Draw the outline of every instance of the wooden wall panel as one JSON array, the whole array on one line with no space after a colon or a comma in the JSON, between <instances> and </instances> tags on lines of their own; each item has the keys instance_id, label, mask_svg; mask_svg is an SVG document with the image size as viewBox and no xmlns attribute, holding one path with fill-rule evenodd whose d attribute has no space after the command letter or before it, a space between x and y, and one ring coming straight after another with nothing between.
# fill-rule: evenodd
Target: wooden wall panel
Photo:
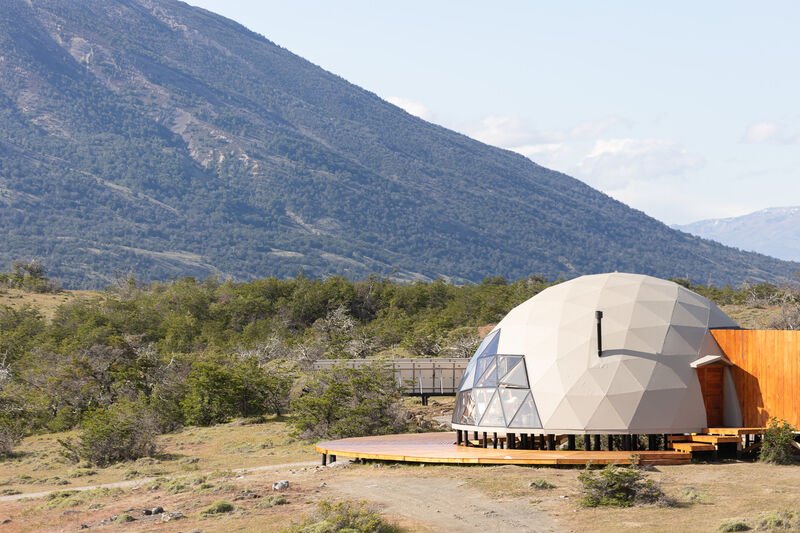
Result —
<instances>
[{"instance_id":1,"label":"wooden wall panel","mask_svg":"<svg viewBox=\"0 0 800 533\"><path fill-rule=\"evenodd\" d=\"M796 427L800 428L800 331L766 330L712 330L712 334L723 351L734 365L731 371L742 411L744 427L764 427L771 416L787 420Z\"/></svg>"}]
</instances>

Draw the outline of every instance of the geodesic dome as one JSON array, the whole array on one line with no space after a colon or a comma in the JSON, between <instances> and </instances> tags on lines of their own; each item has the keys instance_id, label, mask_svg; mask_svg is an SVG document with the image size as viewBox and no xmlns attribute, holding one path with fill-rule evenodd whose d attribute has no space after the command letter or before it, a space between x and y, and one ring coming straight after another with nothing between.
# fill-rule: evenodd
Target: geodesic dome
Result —
<instances>
[{"instance_id":1,"label":"geodesic dome","mask_svg":"<svg viewBox=\"0 0 800 533\"><path fill-rule=\"evenodd\" d=\"M452 421L454 429L494 432L546 434L623 433L653 434L693 432L706 427L706 411L696 370L691 365L707 355L725 357L708 330L740 327L709 300L673 282L642 275L613 273L580 277L549 288L511 310L483 341L470 361L460 386ZM598 353L596 311L602 311L602 351ZM726 388L726 405L738 405L732 385Z\"/></svg>"}]
</instances>

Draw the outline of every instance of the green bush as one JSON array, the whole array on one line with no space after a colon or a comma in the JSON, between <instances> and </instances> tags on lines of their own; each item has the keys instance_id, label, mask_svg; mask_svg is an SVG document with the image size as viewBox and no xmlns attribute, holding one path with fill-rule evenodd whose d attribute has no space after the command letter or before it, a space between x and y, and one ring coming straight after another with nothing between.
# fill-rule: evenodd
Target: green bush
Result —
<instances>
[{"instance_id":1,"label":"green bush","mask_svg":"<svg viewBox=\"0 0 800 533\"><path fill-rule=\"evenodd\" d=\"M744 522L739 520L723 522L719 527L718 530L724 533L728 533L746 531L750 530L751 528L748 524Z\"/></svg>"},{"instance_id":2,"label":"green bush","mask_svg":"<svg viewBox=\"0 0 800 533\"><path fill-rule=\"evenodd\" d=\"M782 510L763 514L759 519L757 525L759 530L775 532L776 531L800 531L800 511Z\"/></svg>"},{"instance_id":3,"label":"green bush","mask_svg":"<svg viewBox=\"0 0 800 533\"><path fill-rule=\"evenodd\" d=\"M795 462L793 457L794 427L786 421L772 417L764 433L759 455L759 461L775 464L792 464Z\"/></svg>"},{"instance_id":4,"label":"green bush","mask_svg":"<svg viewBox=\"0 0 800 533\"><path fill-rule=\"evenodd\" d=\"M582 485L582 504L587 507L608 506L628 507L637 504L669 503L659 485L654 481L646 478L646 473L636 466L625 468L609 464L596 473L587 469L579 474L578 479Z\"/></svg>"},{"instance_id":5,"label":"green bush","mask_svg":"<svg viewBox=\"0 0 800 533\"><path fill-rule=\"evenodd\" d=\"M364 502L355 503L351 502L342 502L334 504L327 501L323 501L318 504L317 509L304 519L303 522L286 527L282 533L398 533L403 531L396 526L385 523L378 513L369 509Z\"/></svg>"},{"instance_id":6,"label":"green bush","mask_svg":"<svg viewBox=\"0 0 800 533\"><path fill-rule=\"evenodd\" d=\"M123 400L107 408L90 410L83 419L77 443L73 445L72 441L60 441L70 455L75 459L82 459L101 467L121 461L132 460L155 455L158 450L157 438L159 434L157 416L141 401L132 402Z\"/></svg>"},{"instance_id":7,"label":"green bush","mask_svg":"<svg viewBox=\"0 0 800 533\"><path fill-rule=\"evenodd\" d=\"M222 514L230 512L234 510L234 505L226 501L220 501L216 501L210 505L204 510L203 509L202 514L207 515L218 514Z\"/></svg>"},{"instance_id":8,"label":"green bush","mask_svg":"<svg viewBox=\"0 0 800 533\"><path fill-rule=\"evenodd\" d=\"M280 505L285 505L290 502L282 495L270 495L262 500L256 507L263 508L268 508Z\"/></svg>"},{"instance_id":9,"label":"green bush","mask_svg":"<svg viewBox=\"0 0 800 533\"><path fill-rule=\"evenodd\" d=\"M337 366L329 370L316 372L306 387L307 392L292 402L292 409L295 416L293 422L299 433L305 438L336 438L382 434L400 431L404 426L399 400L399 391L395 380L391 371L379 365L372 365L356 369Z\"/></svg>"},{"instance_id":10,"label":"green bush","mask_svg":"<svg viewBox=\"0 0 800 533\"><path fill-rule=\"evenodd\" d=\"M529 485L532 488L540 489L542 490L555 488L556 487L545 479L537 478L530 482Z\"/></svg>"}]
</instances>

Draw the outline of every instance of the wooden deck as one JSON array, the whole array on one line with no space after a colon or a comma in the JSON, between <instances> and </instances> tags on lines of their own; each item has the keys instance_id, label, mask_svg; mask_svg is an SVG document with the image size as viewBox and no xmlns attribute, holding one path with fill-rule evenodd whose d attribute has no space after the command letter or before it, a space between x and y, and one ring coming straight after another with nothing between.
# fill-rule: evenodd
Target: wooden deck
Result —
<instances>
[{"instance_id":1,"label":"wooden deck","mask_svg":"<svg viewBox=\"0 0 800 533\"><path fill-rule=\"evenodd\" d=\"M638 464L658 465L673 464L688 464L691 460L691 453L672 451L590 451L497 449L459 446L455 445L456 437L454 432L438 432L433 433L405 434L351 438L332 441L320 442L315 449L323 454L354 458L406 462L472 464L562 465L583 465L589 462L593 464L628 464L638 460Z\"/></svg>"}]
</instances>

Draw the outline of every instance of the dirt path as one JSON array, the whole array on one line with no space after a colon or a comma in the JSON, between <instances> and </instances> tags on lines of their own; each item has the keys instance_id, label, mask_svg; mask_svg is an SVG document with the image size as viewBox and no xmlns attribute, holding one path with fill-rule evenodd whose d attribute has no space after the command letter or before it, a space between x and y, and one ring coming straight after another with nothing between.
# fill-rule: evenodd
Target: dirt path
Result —
<instances>
[{"instance_id":1,"label":"dirt path","mask_svg":"<svg viewBox=\"0 0 800 533\"><path fill-rule=\"evenodd\" d=\"M54 492L67 491L83 491L101 488L127 488L142 485L157 479L152 477L132 480L76 487L66 487L62 489L55 489L39 492L0 496L0 502L7 501L13 501L25 498L40 498ZM231 472L244 473L274 470L278 470L284 468L288 468L312 466L318 465L319 461L310 461L306 462L289 463L270 465L265 465L254 467L230 469ZM170 475L159 476L165 477L169 479L211 474L213 472L200 473L194 472L190 474Z\"/></svg>"},{"instance_id":2,"label":"dirt path","mask_svg":"<svg viewBox=\"0 0 800 533\"><path fill-rule=\"evenodd\" d=\"M560 526L543 511L534 509L526 499L516 498L505 501L497 501L460 481L446 478L377 477L359 479L331 480L327 489L338 496L356 500L366 500L379 506L383 513L409 519L420 527L419 531L443 531L480 532L509 530L540 533L569 531Z\"/></svg>"}]
</instances>

